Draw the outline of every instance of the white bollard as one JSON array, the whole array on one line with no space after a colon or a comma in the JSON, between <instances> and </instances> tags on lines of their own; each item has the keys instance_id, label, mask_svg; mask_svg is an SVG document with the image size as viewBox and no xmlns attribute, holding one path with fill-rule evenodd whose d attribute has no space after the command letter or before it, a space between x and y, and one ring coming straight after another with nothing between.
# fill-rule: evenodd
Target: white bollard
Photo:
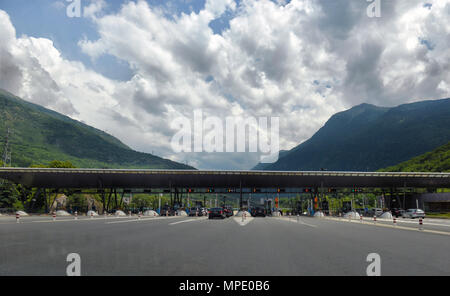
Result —
<instances>
[{"instance_id":1,"label":"white bollard","mask_svg":"<svg viewBox=\"0 0 450 296\"><path fill-rule=\"evenodd\" d=\"M373 218L374 224L376 224L376 215L374 215Z\"/></svg>"},{"instance_id":2,"label":"white bollard","mask_svg":"<svg viewBox=\"0 0 450 296\"><path fill-rule=\"evenodd\" d=\"M74 214L75 216L75 218L73 219L78 220L78 213L76 210Z\"/></svg>"},{"instance_id":3,"label":"white bollard","mask_svg":"<svg viewBox=\"0 0 450 296\"><path fill-rule=\"evenodd\" d=\"M393 223L395 227L397 224L396 217L393 217Z\"/></svg>"},{"instance_id":4,"label":"white bollard","mask_svg":"<svg viewBox=\"0 0 450 296\"><path fill-rule=\"evenodd\" d=\"M419 218L419 230L423 230L423 222L422 218Z\"/></svg>"},{"instance_id":5,"label":"white bollard","mask_svg":"<svg viewBox=\"0 0 450 296\"><path fill-rule=\"evenodd\" d=\"M57 221L56 220L56 214L57 213L53 212L53 222Z\"/></svg>"},{"instance_id":6,"label":"white bollard","mask_svg":"<svg viewBox=\"0 0 450 296\"><path fill-rule=\"evenodd\" d=\"M91 217L89 218L93 219L93 212L91 210Z\"/></svg>"},{"instance_id":7,"label":"white bollard","mask_svg":"<svg viewBox=\"0 0 450 296\"><path fill-rule=\"evenodd\" d=\"M16 223L20 223L20 214L16 213Z\"/></svg>"}]
</instances>

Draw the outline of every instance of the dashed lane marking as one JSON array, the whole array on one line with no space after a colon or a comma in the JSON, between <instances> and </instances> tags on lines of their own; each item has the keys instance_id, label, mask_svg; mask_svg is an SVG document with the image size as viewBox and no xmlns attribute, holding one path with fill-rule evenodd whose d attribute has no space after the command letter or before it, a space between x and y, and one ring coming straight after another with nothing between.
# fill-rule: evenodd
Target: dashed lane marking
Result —
<instances>
[{"instance_id":1,"label":"dashed lane marking","mask_svg":"<svg viewBox=\"0 0 450 296\"><path fill-rule=\"evenodd\" d=\"M167 225L174 225L182 223L185 223L197 221L202 221L206 220L205 218L201 219L201 218L199 219L189 219L176 222L170 223Z\"/></svg>"}]
</instances>

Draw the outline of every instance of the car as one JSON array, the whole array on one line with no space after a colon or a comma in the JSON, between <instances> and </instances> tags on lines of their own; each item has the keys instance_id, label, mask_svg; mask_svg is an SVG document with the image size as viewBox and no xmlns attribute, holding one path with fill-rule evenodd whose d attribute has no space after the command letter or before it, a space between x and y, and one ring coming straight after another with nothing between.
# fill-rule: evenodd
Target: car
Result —
<instances>
[{"instance_id":1,"label":"car","mask_svg":"<svg viewBox=\"0 0 450 296\"><path fill-rule=\"evenodd\" d=\"M251 210L251 215L254 217L266 217L266 210L262 207L256 207Z\"/></svg>"},{"instance_id":2,"label":"car","mask_svg":"<svg viewBox=\"0 0 450 296\"><path fill-rule=\"evenodd\" d=\"M208 212L208 218L211 219L216 218L225 219L226 217L226 215L224 209L222 208L216 207L218 208L210 208Z\"/></svg>"},{"instance_id":3,"label":"car","mask_svg":"<svg viewBox=\"0 0 450 296\"><path fill-rule=\"evenodd\" d=\"M203 216L204 214L204 212L202 208L196 207L192 207L189 212L189 216Z\"/></svg>"},{"instance_id":4,"label":"car","mask_svg":"<svg viewBox=\"0 0 450 296\"><path fill-rule=\"evenodd\" d=\"M371 208L373 209L369 210L370 215L379 217L380 216L383 214L383 209L379 208Z\"/></svg>"},{"instance_id":5,"label":"car","mask_svg":"<svg viewBox=\"0 0 450 296\"><path fill-rule=\"evenodd\" d=\"M425 212L423 210L419 209L409 209L405 211L403 215L403 218L412 218L410 219L419 218L425 218Z\"/></svg>"},{"instance_id":6,"label":"car","mask_svg":"<svg viewBox=\"0 0 450 296\"><path fill-rule=\"evenodd\" d=\"M224 206L223 208L226 216L227 218L233 216L233 208L230 206Z\"/></svg>"},{"instance_id":7,"label":"car","mask_svg":"<svg viewBox=\"0 0 450 296\"><path fill-rule=\"evenodd\" d=\"M402 217L405 211L403 209L397 208L392 208L391 211L392 216L397 217L395 218Z\"/></svg>"}]
</instances>

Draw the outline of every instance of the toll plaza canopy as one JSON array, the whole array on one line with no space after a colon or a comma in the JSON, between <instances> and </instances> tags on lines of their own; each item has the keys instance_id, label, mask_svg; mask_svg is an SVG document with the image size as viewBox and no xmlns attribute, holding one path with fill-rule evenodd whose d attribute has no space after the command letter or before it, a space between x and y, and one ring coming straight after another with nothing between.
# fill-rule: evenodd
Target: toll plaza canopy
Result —
<instances>
[{"instance_id":1,"label":"toll plaza canopy","mask_svg":"<svg viewBox=\"0 0 450 296\"><path fill-rule=\"evenodd\" d=\"M209 188L269 188L333 187L382 187L386 188L405 187L428 188L450 188L450 173L419 173L399 172L395 173L375 172L343 172L321 171L317 172L309 171L235 171L191 170L139 170L117 169L64 169L42 168L0 168L0 178L31 187L48 188L72 188L76 189L95 188Z\"/></svg>"}]
</instances>

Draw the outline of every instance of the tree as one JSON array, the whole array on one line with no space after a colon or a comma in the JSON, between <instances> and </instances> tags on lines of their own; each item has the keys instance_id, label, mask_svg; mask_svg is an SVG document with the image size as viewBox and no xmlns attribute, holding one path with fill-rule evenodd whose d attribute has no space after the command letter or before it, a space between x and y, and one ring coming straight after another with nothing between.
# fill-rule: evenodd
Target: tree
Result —
<instances>
[{"instance_id":1,"label":"tree","mask_svg":"<svg viewBox=\"0 0 450 296\"><path fill-rule=\"evenodd\" d=\"M88 207L88 202L85 196L80 194L75 194L68 197L67 206L67 208L71 210L72 211L83 211L87 209Z\"/></svg>"},{"instance_id":2,"label":"tree","mask_svg":"<svg viewBox=\"0 0 450 296\"><path fill-rule=\"evenodd\" d=\"M138 195L134 196L131 203L131 207L137 208L142 210L143 208L147 208L151 205L151 201L149 197L144 195Z\"/></svg>"},{"instance_id":3,"label":"tree","mask_svg":"<svg viewBox=\"0 0 450 296\"><path fill-rule=\"evenodd\" d=\"M9 182L5 181L3 181L0 185L0 208L8 208L16 210L16 209L21 208L18 197L19 197L19 194L17 190L15 185Z\"/></svg>"},{"instance_id":4,"label":"tree","mask_svg":"<svg viewBox=\"0 0 450 296\"><path fill-rule=\"evenodd\" d=\"M69 161L52 160L48 165L33 165L30 167L37 168L77 168Z\"/></svg>"},{"instance_id":5,"label":"tree","mask_svg":"<svg viewBox=\"0 0 450 296\"><path fill-rule=\"evenodd\" d=\"M63 161L55 160L51 162L50 161L49 167L52 168L75 168L75 166L69 161Z\"/></svg>"}]
</instances>

